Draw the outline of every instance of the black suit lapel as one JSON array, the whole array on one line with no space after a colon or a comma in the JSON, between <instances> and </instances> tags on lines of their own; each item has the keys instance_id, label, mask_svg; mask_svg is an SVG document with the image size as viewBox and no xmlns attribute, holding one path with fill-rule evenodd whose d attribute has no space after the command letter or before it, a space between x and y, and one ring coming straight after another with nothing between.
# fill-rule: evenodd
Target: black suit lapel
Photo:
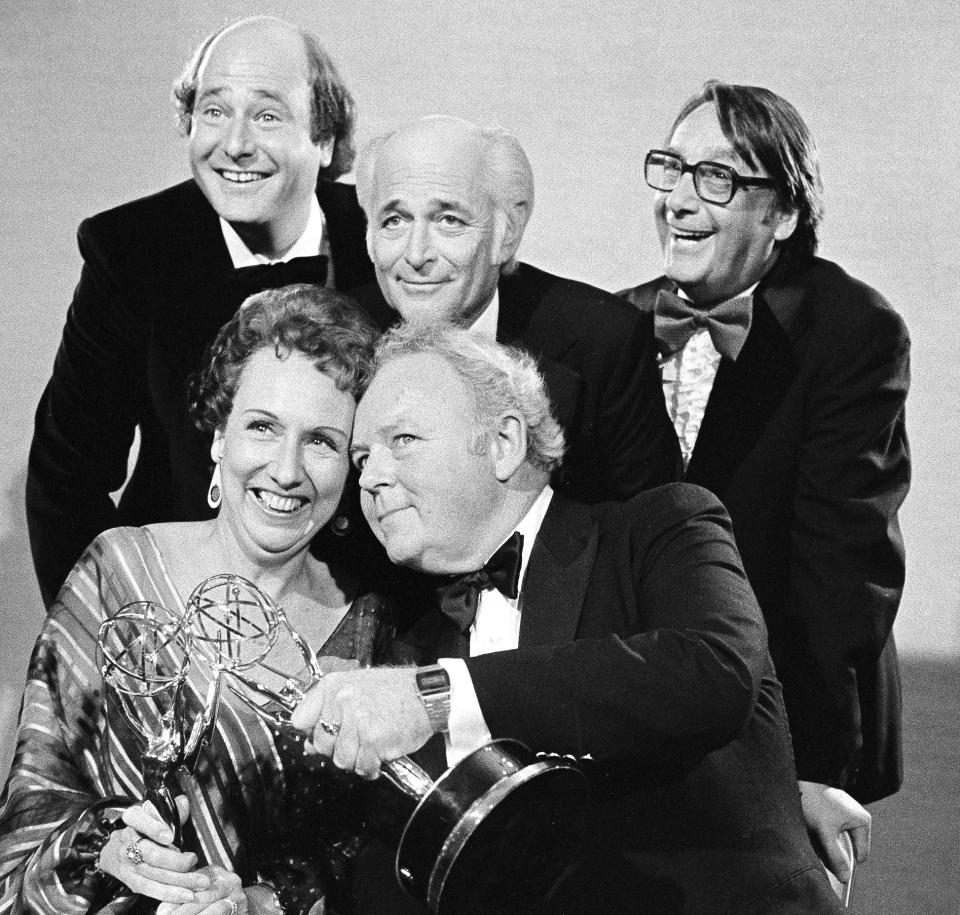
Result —
<instances>
[{"instance_id":1,"label":"black suit lapel","mask_svg":"<svg viewBox=\"0 0 960 915\"><path fill-rule=\"evenodd\" d=\"M555 417L564 429L573 428L581 386L581 375L561 362L564 355L575 342L569 329L557 319L553 309L540 307L548 301L555 278L525 264L519 264L512 273L502 275L498 284L499 308L497 342L522 347L535 357L548 389Z\"/></svg>"},{"instance_id":2,"label":"black suit lapel","mask_svg":"<svg viewBox=\"0 0 960 915\"><path fill-rule=\"evenodd\" d=\"M316 194L326 222L330 247L335 286L340 291L348 291L374 281L375 277L373 266L367 253L365 233L366 223L358 203L355 186L322 179L318 181Z\"/></svg>"},{"instance_id":3,"label":"black suit lapel","mask_svg":"<svg viewBox=\"0 0 960 915\"><path fill-rule=\"evenodd\" d=\"M575 638L597 549L598 535L597 527L586 507L555 493L533 547L521 595L521 621L519 644L523 647L564 644Z\"/></svg>"},{"instance_id":4,"label":"black suit lapel","mask_svg":"<svg viewBox=\"0 0 960 915\"><path fill-rule=\"evenodd\" d=\"M157 254L168 262L157 262L150 276L157 279L157 325L154 330L156 346L169 347L169 357L158 364L184 376L200 364L207 343L213 340L221 326L234 314L245 294L231 280L233 265L215 212L194 182L189 182L163 230L177 233L178 243L159 246Z\"/></svg>"},{"instance_id":5,"label":"black suit lapel","mask_svg":"<svg viewBox=\"0 0 960 915\"><path fill-rule=\"evenodd\" d=\"M703 486L722 497L732 477L746 456L751 451L776 410L799 368L788 336L763 299L762 293L754 297L753 321L748 338L736 362L722 357L685 479Z\"/></svg>"}]
</instances>

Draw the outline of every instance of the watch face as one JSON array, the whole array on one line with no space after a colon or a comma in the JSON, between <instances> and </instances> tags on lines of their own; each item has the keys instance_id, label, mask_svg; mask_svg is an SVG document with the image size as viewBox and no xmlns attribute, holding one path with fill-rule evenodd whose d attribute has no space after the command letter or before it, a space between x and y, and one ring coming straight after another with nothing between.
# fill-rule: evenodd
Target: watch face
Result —
<instances>
[{"instance_id":1,"label":"watch face","mask_svg":"<svg viewBox=\"0 0 960 915\"><path fill-rule=\"evenodd\" d=\"M446 670L441 667L433 667L418 671L416 678L417 688L422 693L431 693L445 691L449 690L450 686L449 676Z\"/></svg>"}]
</instances>

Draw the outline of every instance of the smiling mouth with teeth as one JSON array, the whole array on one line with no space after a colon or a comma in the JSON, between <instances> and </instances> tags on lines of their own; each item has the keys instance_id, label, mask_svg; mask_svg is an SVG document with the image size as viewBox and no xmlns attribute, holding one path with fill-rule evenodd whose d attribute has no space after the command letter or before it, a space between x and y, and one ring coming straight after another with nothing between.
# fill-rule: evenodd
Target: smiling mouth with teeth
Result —
<instances>
[{"instance_id":1,"label":"smiling mouth with teeth","mask_svg":"<svg viewBox=\"0 0 960 915\"><path fill-rule=\"evenodd\" d=\"M266 490L253 490L253 494L261 505L272 511L284 513L293 513L307 504L308 500L302 497L282 497Z\"/></svg>"},{"instance_id":2,"label":"smiling mouth with teeth","mask_svg":"<svg viewBox=\"0 0 960 915\"><path fill-rule=\"evenodd\" d=\"M244 172L238 171L218 170L218 174L227 181L240 184L252 183L266 179L269 175L259 172Z\"/></svg>"}]
</instances>

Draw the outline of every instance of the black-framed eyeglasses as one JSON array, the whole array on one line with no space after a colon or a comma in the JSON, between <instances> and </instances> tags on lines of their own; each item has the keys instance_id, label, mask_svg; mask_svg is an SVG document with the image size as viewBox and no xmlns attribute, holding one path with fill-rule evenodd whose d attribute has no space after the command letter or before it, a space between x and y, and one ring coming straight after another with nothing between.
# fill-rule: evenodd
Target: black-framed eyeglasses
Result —
<instances>
[{"instance_id":1,"label":"black-framed eyeglasses","mask_svg":"<svg viewBox=\"0 0 960 915\"><path fill-rule=\"evenodd\" d=\"M647 153L644 164L644 175L646 183L655 190L667 192L672 191L680 181L684 173L692 173L695 192L704 201L717 204L726 204L730 202L740 187L759 186L776 186L773 178L742 176L729 166L711 161L703 161L692 164L686 163L679 157L666 151L653 149Z\"/></svg>"}]
</instances>

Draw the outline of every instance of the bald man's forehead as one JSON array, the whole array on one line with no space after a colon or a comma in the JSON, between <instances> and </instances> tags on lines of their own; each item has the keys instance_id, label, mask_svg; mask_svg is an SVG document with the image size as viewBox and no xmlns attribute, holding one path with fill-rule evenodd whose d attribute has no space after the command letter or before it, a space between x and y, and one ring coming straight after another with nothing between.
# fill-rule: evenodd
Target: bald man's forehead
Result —
<instances>
[{"instance_id":1,"label":"bald man's forehead","mask_svg":"<svg viewBox=\"0 0 960 915\"><path fill-rule=\"evenodd\" d=\"M424 126L417 129L404 130L394 135L384 144L379 159L395 165L401 164L427 169L456 170L473 177L482 166L482 149L479 138L470 134L451 130Z\"/></svg>"},{"instance_id":2,"label":"bald man's forehead","mask_svg":"<svg viewBox=\"0 0 960 915\"><path fill-rule=\"evenodd\" d=\"M230 27L215 39L208 50L202 63L198 75L202 79L207 71L215 72L228 71L237 66L262 70L272 73L282 72L289 78L309 82L309 68L306 45L300 32L290 24L277 19L262 18L240 22Z\"/></svg>"}]
</instances>

